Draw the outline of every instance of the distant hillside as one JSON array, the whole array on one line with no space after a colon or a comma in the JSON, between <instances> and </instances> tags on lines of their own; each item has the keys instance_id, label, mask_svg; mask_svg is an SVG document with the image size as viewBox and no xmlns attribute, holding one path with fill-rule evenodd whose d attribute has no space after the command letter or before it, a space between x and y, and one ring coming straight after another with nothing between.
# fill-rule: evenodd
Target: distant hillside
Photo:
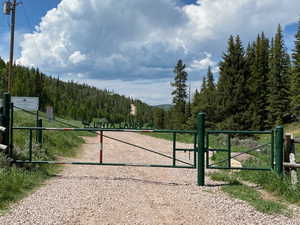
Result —
<instances>
[{"instance_id":1,"label":"distant hillside","mask_svg":"<svg viewBox=\"0 0 300 225\"><path fill-rule=\"evenodd\" d=\"M15 65L13 72L13 86L11 92L13 96L18 96L39 97L40 101L40 110L45 111L47 106L49 105L53 106L55 115L82 121L90 121L94 118L105 118L111 122L120 122L133 119L145 123L153 120L153 107L139 100L130 98L125 96L114 93L108 90L103 90L84 84L79 84L73 81L66 82L54 77L48 76L42 73L37 69ZM6 76L5 76L7 68L5 63L0 57L0 92L5 91ZM135 117L130 115L131 108L131 104L136 105L137 113Z\"/></svg>"},{"instance_id":2,"label":"distant hillside","mask_svg":"<svg viewBox=\"0 0 300 225\"><path fill-rule=\"evenodd\" d=\"M156 107L163 109L167 111L171 109L172 107L172 105L170 104L163 104L159 105L153 106Z\"/></svg>"}]
</instances>

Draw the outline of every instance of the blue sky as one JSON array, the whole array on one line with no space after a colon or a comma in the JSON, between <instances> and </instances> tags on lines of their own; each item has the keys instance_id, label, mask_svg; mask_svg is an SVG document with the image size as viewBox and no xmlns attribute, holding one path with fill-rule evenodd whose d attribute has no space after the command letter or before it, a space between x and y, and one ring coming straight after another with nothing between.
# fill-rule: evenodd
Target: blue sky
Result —
<instances>
[{"instance_id":1,"label":"blue sky","mask_svg":"<svg viewBox=\"0 0 300 225\"><path fill-rule=\"evenodd\" d=\"M122 94L143 100L150 104L171 103L171 91L170 83L173 77L172 69L179 58L186 62L190 82L193 90L200 87L202 78L205 74L208 66L212 66L216 75L218 70L217 63L226 47L227 39L231 34L239 34L245 44L255 39L256 35L263 31L271 38L280 22L284 28L287 49L291 50L299 16L300 1L296 0L159 0L123 0L119 1L107 0L23 0L23 5L18 7L17 22L16 45L15 52L17 63L29 66L38 67L47 74L57 76L65 80L72 80L82 83L86 83L101 88L106 88ZM0 54L5 60L7 57L9 16L0 15Z\"/></svg>"}]
</instances>

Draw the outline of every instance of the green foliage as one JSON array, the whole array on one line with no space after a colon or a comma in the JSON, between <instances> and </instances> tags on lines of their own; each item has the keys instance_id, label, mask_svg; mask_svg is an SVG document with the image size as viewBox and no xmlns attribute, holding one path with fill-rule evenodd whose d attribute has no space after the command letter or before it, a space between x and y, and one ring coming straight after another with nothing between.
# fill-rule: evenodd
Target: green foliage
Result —
<instances>
[{"instance_id":1,"label":"green foliage","mask_svg":"<svg viewBox=\"0 0 300 225\"><path fill-rule=\"evenodd\" d=\"M237 185L233 187L231 186L226 186L222 187L223 191L228 193L232 197L246 201L256 209L261 212L269 214L280 213L285 213L287 209L287 207L281 203L269 200L266 200L262 199L261 194L253 188L250 187L245 185Z\"/></svg>"},{"instance_id":2,"label":"green foliage","mask_svg":"<svg viewBox=\"0 0 300 225\"><path fill-rule=\"evenodd\" d=\"M284 205L278 202L263 199L261 194L253 188L248 186L241 183L234 174L235 173L212 173L210 176L213 180L226 182L229 185L223 185L222 190L230 195L231 197L242 200L247 202L257 210L261 212L269 214L273 214L286 213L288 208Z\"/></svg>"},{"instance_id":3,"label":"green foliage","mask_svg":"<svg viewBox=\"0 0 300 225\"><path fill-rule=\"evenodd\" d=\"M8 206L10 202L15 201L23 197L27 194L34 188L41 184L45 179L50 177L57 172L59 167L47 165L33 165L27 164L22 166L18 165L18 167L9 167L6 157L2 154L0 154L0 209L4 209ZM44 137L44 142L41 148L35 141L35 138L33 138L33 160L54 160L60 156L74 156L76 152L75 148L84 142L80 136L92 135L90 133L84 132L76 132L44 131L43 135ZM29 152L28 143L28 131L16 131L14 134L14 158L22 160L28 159ZM35 126L35 116L20 111L16 111L14 117L14 122L15 126ZM44 125L50 127L63 127L58 123L44 121ZM65 121L76 126L81 123L77 121Z\"/></svg>"},{"instance_id":4,"label":"green foliage","mask_svg":"<svg viewBox=\"0 0 300 225\"><path fill-rule=\"evenodd\" d=\"M171 128L176 129L184 128L186 121L186 111L185 113L186 107L187 91L187 87L186 83L188 74L185 70L186 66L182 61L183 60L178 60L178 61L173 71L175 75L174 82L170 85L175 88L172 93L174 106L171 111L172 111L171 124Z\"/></svg>"},{"instance_id":5,"label":"green foliage","mask_svg":"<svg viewBox=\"0 0 300 225\"><path fill-rule=\"evenodd\" d=\"M84 84L79 84L73 81L66 82L54 77L44 75L37 69L30 69L22 66L16 65L14 71L12 93L13 96L20 96L39 97L40 101L40 111L46 111L46 107L49 105L53 106L55 116L62 116L66 118L70 118L83 121L90 121L94 118L107 118L110 122L115 123L130 120L130 104L135 104L137 109L137 114L135 119L145 124L146 123L153 120L153 108L139 100L133 99L116 94L108 90L100 90L94 87ZM5 84L5 76L6 66L2 59L0 59L0 90L4 90L2 84Z\"/></svg>"},{"instance_id":6,"label":"green foliage","mask_svg":"<svg viewBox=\"0 0 300 225\"><path fill-rule=\"evenodd\" d=\"M295 47L293 51L293 68L291 65L290 58L285 47L282 31L280 25L275 36L270 43L268 38L262 33L256 37L256 41L248 45L246 52L239 37L230 36L226 52L225 52L219 65L219 78L217 84L214 83L210 67L208 70L207 76L203 78L202 87L200 91L196 90L192 103L192 114L188 119L189 128L196 129L196 115L200 112L205 112L207 119L207 126L213 128L244 130L250 129L259 130L264 130L280 124L290 122L295 118L299 118L300 112L300 19L296 36Z\"/></svg>"},{"instance_id":7,"label":"green foliage","mask_svg":"<svg viewBox=\"0 0 300 225\"><path fill-rule=\"evenodd\" d=\"M222 61L220 63L220 74L217 91L218 99L218 112L220 116L221 127L228 129L248 129L251 125L249 118L248 110L249 106L249 88L248 84L249 80L249 72L247 63L243 47L238 35L235 39L232 35L228 42L228 48L226 53L224 53Z\"/></svg>"},{"instance_id":8,"label":"green foliage","mask_svg":"<svg viewBox=\"0 0 300 225\"><path fill-rule=\"evenodd\" d=\"M297 32L295 36L295 46L293 50L292 56L293 62L292 78L291 89L291 102L292 110L294 114L297 118L298 120L300 117L300 19L299 19Z\"/></svg>"},{"instance_id":9,"label":"green foliage","mask_svg":"<svg viewBox=\"0 0 300 225\"><path fill-rule=\"evenodd\" d=\"M254 183L258 184L265 189L279 196L292 203L299 203L300 199L300 185L296 186L294 189L290 182L290 181L287 177L283 178L272 172L254 171L242 171L237 174L241 179L253 182Z\"/></svg>"},{"instance_id":10,"label":"green foliage","mask_svg":"<svg viewBox=\"0 0 300 225\"><path fill-rule=\"evenodd\" d=\"M5 169L1 168L0 171L0 209L5 209L11 201L15 201L21 198L27 194L31 190L42 182L46 177L51 175L50 170L45 167L42 167L38 169L29 170L24 168L18 168L12 167L14 168Z\"/></svg>"},{"instance_id":11,"label":"green foliage","mask_svg":"<svg viewBox=\"0 0 300 225\"><path fill-rule=\"evenodd\" d=\"M289 121L290 113L289 85L290 73L290 61L289 56L286 51L283 38L281 26L279 25L274 41L272 41L270 59L269 85L268 87L269 91L268 101L269 107L268 105L269 116L268 120L270 125L277 124L282 124Z\"/></svg>"},{"instance_id":12,"label":"green foliage","mask_svg":"<svg viewBox=\"0 0 300 225\"><path fill-rule=\"evenodd\" d=\"M194 100L192 106L192 115L190 118L189 123L189 127L195 129L196 127L196 119L198 112L202 112L206 113L206 126L210 128L213 128L215 123L216 117L216 106L217 108L216 99L216 86L214 82L214 78L211 69L210 65L208 68L207 76L203 78L202 87L199 94L196 90L196 92L194 96Z\"/></svg>"},{"instance_id":13,"label":"green foliage","mask_svg":"<svg viewBox=\"0 0 300 225\"><path fill-rule=\"evenodd\" d=\"M241 184L237 179L237 178L227 173L212 173L210 176L213 180L218 181L223 181L231 185L241 185Z\"/></svg>"},{"instance_id":14,"label":"green foliage","mask_svg":"<svg viewBox=\"0 0 300 225\"><path fill-rule=\"evenodd\" d=\"M155 108L154 111L153 120L154 118L154 124L155 128L162 129L164 128L165 112L162 108Z\"/></svg>"},{"instance_id":15,"label":"green foliage","mask_svg":"<svg viewBox=\"0 0 300 225\"><path fill-rule=\"evenodd\" d=\"M268 98L269 92L268 85L269 63L269 40L265 36L263 32L261 35L258 35L256 42L249 46L247 52L247 60L249 67L250 72L249 85L250 92L249 97L251 101L250 103L249 110L251 118L252 125L251 126L252 129L260 130L264 130L268 127L267 123L268 115Z\"/></svg>"}]
</instances>

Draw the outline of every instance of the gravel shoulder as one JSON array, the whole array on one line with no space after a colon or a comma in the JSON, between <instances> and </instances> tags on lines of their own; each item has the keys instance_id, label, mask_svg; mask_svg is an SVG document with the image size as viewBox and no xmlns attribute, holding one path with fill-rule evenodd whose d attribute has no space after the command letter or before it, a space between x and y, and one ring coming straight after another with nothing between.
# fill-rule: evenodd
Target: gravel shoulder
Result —
<instances>
[{"instance_id":1,"label":"gravel shoulder","mask_svg":"<svg viewBox=\"0 0 300 225\"><path fill-rule=\"evenodd\" d=\"M196 187L196 169L188 169L159 168L137 167L84 166L78 165L68 165L55 177L46 181L44 185L27 197L12 206L10 210L0 218L0 225L62 225L139 224L151 225L162 224L170 225L181 224L205 224L209 225L246 224L259 224L263 225L276 224L300 224L300 209L291 205L292 217L288 217L281 215L264 215L253 208L243 201L232 199L220 190L220 185L206 177L206 187ZM172 160L104 137L104 162L120 162L157 164L171 164ZM167 154L171 155L172 144L168 141L134 133L125 133L105 132L105 135L116 138ZM63 160L90 161L97 162L99 155L98 137L85 137L86 143L81 146L81 153L75 158ZM188 153L178 153L178 158L189 161ZM178 144L178 147L190 147L186 144ZM194 159L191 154L190 163Z\"/></svg>"}]
</instances>

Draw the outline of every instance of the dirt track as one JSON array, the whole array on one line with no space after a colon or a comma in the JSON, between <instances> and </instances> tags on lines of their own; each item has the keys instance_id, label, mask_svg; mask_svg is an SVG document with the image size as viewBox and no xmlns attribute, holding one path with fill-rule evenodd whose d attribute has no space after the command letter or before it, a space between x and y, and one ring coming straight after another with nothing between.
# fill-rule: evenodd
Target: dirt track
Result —
<instances>
[{"instance_id":1,"label":"dirt track","mask_svg":"<svg viewBox=\"0 0 300 225\"><path fill-rule=\"evenodd\" d=\"M40 188L28 197L13 206L9 212L0 218L0 225L42 225L47 224L70 225L127 224L209 224L300 224L299 209L293 209L295 215L291 218L275 215L265 215L256 211L250 206L242 201L232 199L220 191L220 187L206 178L207 187L196 187L196 169L178 169L130 167L86 166L70 165L54 178L49 180ZM171 164L172 160L105 138L104 143L104 162L152 163ZM134 133L119 133L105 132L106 135L119 138L123 140L171 155L172 146L170 142ZM82 148L82 153L75 159L70 160L98 162L99 154L98 137L88 137ZM177 157L188 161L188 153L181 153Z\"/></svg>"}]
</instances>

